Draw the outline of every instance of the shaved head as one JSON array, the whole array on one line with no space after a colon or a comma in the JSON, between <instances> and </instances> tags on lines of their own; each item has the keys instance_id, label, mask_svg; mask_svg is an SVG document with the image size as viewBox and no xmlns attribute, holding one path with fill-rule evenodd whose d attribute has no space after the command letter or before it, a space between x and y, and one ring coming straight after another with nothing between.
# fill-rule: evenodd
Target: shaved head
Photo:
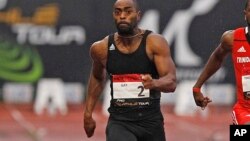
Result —
<instances>
[{"instance_id":1,"label":"shaved head","mask_svg":"<svg viewBox=\"0 0 250 141\"><path fill-rule=\"evenodd\" d=\"M140 9L138 3L138 1L136 0L116 0L114 4L115 4L122 1L132 1L133 4L136 10L139 11Z\"/></svg>"}]
</instances>

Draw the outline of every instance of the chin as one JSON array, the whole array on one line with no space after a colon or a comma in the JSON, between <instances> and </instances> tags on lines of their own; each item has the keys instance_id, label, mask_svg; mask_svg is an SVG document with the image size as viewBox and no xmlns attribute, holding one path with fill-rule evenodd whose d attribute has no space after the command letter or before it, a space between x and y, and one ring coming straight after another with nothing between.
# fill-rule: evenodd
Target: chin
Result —
<instances>
[{"instance_id":1,"label":"chin","mask_svg":"<svg viewBox=\"0 0 250 141\"><path fill-rule=\"evenodd\" d=\"M132 35L132 32L128 30L120 30L122 29L118 30L118 33L121 35Z\"/></svg>"}]
</instances>

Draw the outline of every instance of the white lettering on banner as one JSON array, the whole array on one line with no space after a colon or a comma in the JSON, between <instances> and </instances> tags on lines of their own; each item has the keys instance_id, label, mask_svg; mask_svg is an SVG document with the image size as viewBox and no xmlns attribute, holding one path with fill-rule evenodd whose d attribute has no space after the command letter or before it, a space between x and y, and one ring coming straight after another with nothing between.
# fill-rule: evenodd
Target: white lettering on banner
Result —
<instances>
[{"instance_id":1,"label":"white lettering on banner","mask_svg":"<svg viewBox=\"0 0 250 141\"><path fill-rule=\"evenodd\" d=\"M39 80L37 88L36 97L34 105L34 110L37 115L39 115L43 114L45 109L53 116L59 112L63 115L66 115L68 111L67 103L64 91L64 82L60 79L62 78L44 78Z\"/></svg>"},{"instance_id":2,"label":"white lettering on banner","mask_svg":"<svg viewBox=\"0 0 250 141\"><path fill-rule=\"evenodd\" d=\"M175 53L175 61L178 65L183 66L197 66L201 65L202 61L200 57L195 54L192 50L188 41L188 33L191 23L196 16L203 15L207 13L212 10L212 8L220 1L218 0L195 0L189 9L176 11L170 20L169 24L167 26L164 30L162 34L168 41L170 45L175 40L176 40ZM148 10L150 11L145 12L140 24L138 25L146 29L151 29L155 32L159 32L157 27L159 26L157 19L159 19L159 14L157 11L153 10Z\"/></svg>"},{"instance_id":3,"label":"white lettering on banner","mask_svg":"<svg viewBox=\"0 0 250 141\"><path fill-rule=\"evenodd\" d=\"M0 9L1 9L5 8L7 4L7 0L0 0Z\"/></svg>"},{"instance_id":4,"label":"white lettering on banner","mask_svg":"<svg viewBox=\"0 0 250 141\"><path fill-rule=\"evenodd\" d=\"M144 29L149 29L156 33L159 33L159 25L160 15L158 11L156 10L149 10L145 12L143 17L140 22L140 25L139 26Z\"/></svg>"},{"instance_id":5,"label":"white lettering on banner","mask_svg":"<svg viewBox=\"0 0 250 141\"><path fill-rule=\"evenodd\" d=\"M12 26L12 30L17 34L17 42L21 44L23 44L27 42L33 45L43 45L47 44L54 45L68 45L73 42L74 42L79 45L85 44L84 43L86 39L86 34L84 28L80 26L63 26L60 28L58 34L54 27L45 26L41 26L29 24L16 24Z\"/></svg>"},{"instance_id":6,"label":"white lettering on banner","mask_svg":"<svg viewBox=\"0 0 250 141\"><path fill-rule=\"evenodd\" d=\"M201 58L192 52L190 45L188 41L188 34L191 23L196 16L203 15L207 13L212 10L212 8L220 1L218 0L195 0L192 4L190 8L185 10L180 10L175 13L170 21L168 26L167 26L163 32L164 37L167 39L169 43L173 42L175 37L176 43L175 60L179 65L184 66L199 66L202 62Z\"/></svg>"},{"instance_id":7,"label":"white lettering on banner","mask_svg":"<svg viewBox=\"0 0 250 141\"><path fill-rule=\"evenodd\" d=\"M250 61L250 57L237 57L237 63L249 63Z\"/></svg>"}]
</instances>

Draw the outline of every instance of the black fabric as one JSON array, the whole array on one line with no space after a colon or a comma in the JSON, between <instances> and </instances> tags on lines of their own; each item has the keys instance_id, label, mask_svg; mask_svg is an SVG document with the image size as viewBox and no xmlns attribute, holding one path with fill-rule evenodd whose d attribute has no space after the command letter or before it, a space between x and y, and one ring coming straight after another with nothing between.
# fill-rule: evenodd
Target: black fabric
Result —
<instances>
[{"instance_id":1,"label":"black fabric","mask_svg":"<svg viewBox=\"0 0 250 141\"><path fill-rule=\"evenodd\" d=\"M148 58L146 51L146 42L147 36L152 32L148 30L146 30L144 34L141 42L137 50L130 54L124 54L119 51L116 46L114 40L114 34L113 34L109 36L108 51L107 67L107 71L110 76L111 80L111 102L110 106L108 110L110 112L110 116L115 119L120 120L125 120L130 121L141 120L146 119L155 114L159 114L160 112L160 98L161 94L160 91L152 90L150 90L150 95L149 102L150 100L150 105L143 106L127 107L116 107L114 103L115 102L113 98L112 75L115 74L128 74L132 73L147 74L151 74L153 78L157 78L159 77L157 72L156 67L152 61Z\"/></svg>"},{"instance_id":2,"label":"black fabric","mask_svg":"<svg viewBox=\"0 0 250 141\"><path fill-rule=\"evenodd\" d=\"M109 41L110 46L109 47L108 54L107 69L108 73L113 74L121 74L140 73L144 74L148 73L153 75L152 76L156 78L158 77L158 72L157 74L156 68L153 62L150 60L149 59L146 53L146 40L147 36L152 32L147 30L144 34L143 37L143 38L137 50L130 54L124 54L122 53L118 50L114 41L114 34L110 36L109 37L110 40ZM114 50L109 48L111 47L111 46L116 48Z\"/></svg>"},{"instance_id":3,"label":"black fabric","mask_svg":"<svg viewBox=\"0 0 250 141\"><path fill-rule=\"evenodd\" d=\"M157 114L159 115L153 116L150 119L138 121L121 121L110 118L109 119L106 130L106 141L165 141L165 135L163 118L161 114Z\"/></svg>"},{"instance_id":4,"label":"black fabric","mask_svg":"<svg viewBox=\"0 0 250 141\"><path fill-rule=\"evenodd\" d=\"M160 91L150 90L150 105L145 106L125 107L115 107L113 104L113 89L112 74L128 74L132 73L147 74L151 74L153 78L159 78L156 67L152 61L148 57L146 51L146 40L151 31L146 31L139 46L136 51L130 54L124 54L119 51L116 46L114 40L114 34L109 36L107 64L107 73L109 74L111 82L110 86L111 88L111 103L109 109L110 115L106 130L106 141L165 141L164 120L160 108Z\"/></svg>"}]
</instances>

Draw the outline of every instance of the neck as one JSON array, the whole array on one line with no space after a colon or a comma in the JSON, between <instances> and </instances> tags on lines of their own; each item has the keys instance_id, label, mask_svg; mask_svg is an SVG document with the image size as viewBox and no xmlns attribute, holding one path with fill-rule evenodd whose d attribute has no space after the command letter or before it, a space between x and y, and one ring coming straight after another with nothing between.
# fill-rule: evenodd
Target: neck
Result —
<instances>
[{"instance_id":1,"label":"neck","mask_svg":"<svg viewBox=\"0 0 250 141\"><path fill-rule=\"evenodd\" d=\"M129 38L127 39L132 38L142 35L142 31L139 29L134 33L136 34L131 35L120 35L118 32L118 35L117 33L118 37L123 38ZM137 32L138 33L136 33L136 32Z\"/></svg>"}]
</instances>

